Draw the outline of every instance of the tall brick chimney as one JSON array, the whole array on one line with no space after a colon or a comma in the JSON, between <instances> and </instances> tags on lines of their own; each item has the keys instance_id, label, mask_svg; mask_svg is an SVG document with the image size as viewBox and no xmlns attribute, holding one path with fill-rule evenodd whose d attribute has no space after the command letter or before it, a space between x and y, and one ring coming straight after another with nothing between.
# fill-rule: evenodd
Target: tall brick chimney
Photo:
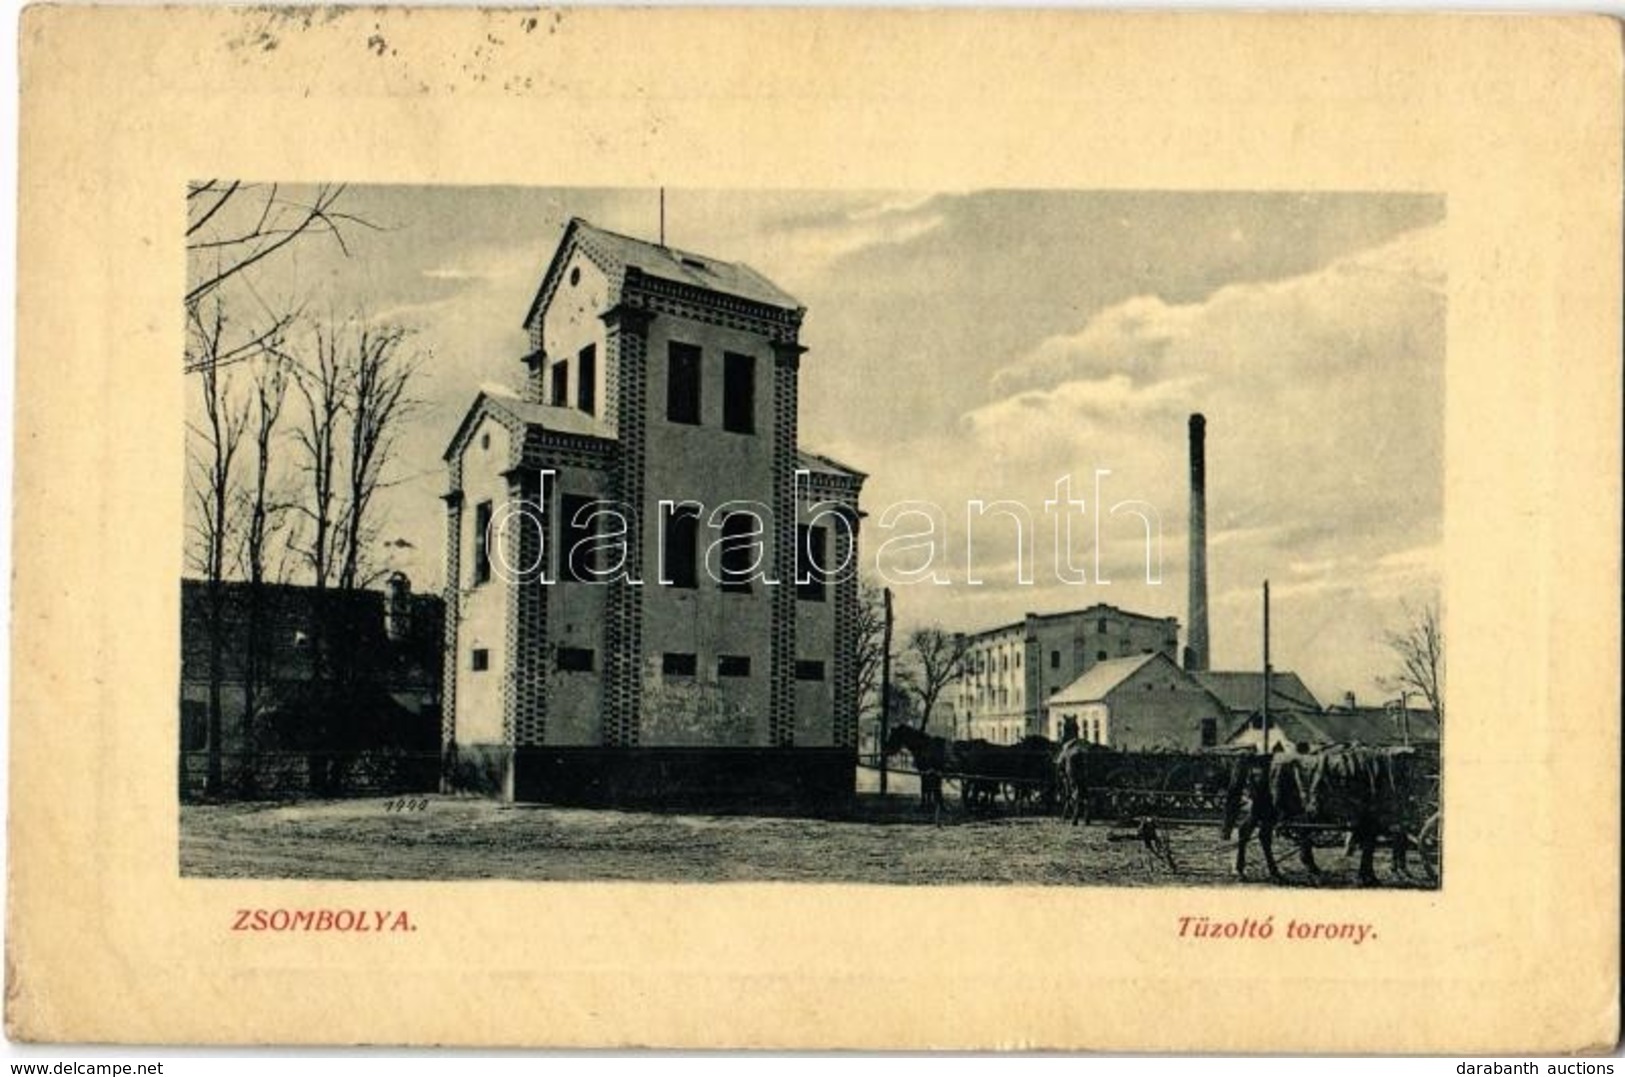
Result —
<instances>
[{"instance_id":1,"label":"tall brick chimney","mask_svg":"<svg viewBox=\"0 0 1625 1077\"><path fill-rule=\"evenodd\" d=\"M1207 564L1205 502L1205 418L1198 412L1189 417L1190 494L1189 549L1188 634L1184 658L1185 669L1203 672L1209 668L1209 641L1207 595Z\"/></svg>"}]
</instances>

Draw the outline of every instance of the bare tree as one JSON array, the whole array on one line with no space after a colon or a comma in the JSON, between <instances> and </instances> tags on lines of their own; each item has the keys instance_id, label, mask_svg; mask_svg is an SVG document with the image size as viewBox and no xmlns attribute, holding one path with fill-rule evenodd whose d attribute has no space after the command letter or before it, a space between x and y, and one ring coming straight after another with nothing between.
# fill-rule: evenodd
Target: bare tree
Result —
<instances>
[{"instance_id":1,"label":"bare tree","mask_svg":"<svg viewBox=\"0 0 1625 1077\"><path fill-rule=\"evenodd\" d=\"M885 627L884 595L882 588L868 581L860 581L856 639L857 677L857 696L860 716L878 713L880 709L880 682L882 670Z\"/></svg>"},{"instance_id":2,"label":"bare tree","mask_svg":"<svg viewBox=\"0 0 1625 1077\"><path fill-rule=\"evenodd\" d=\"M255 450L253 483L245 493L245 515L247 520L241 553L241 570L249 584L244 682L244 713L246 721L254 721L263 672L261 663L266 649L264 637L264 589L269 550L287 506L273 499L272 462L276 431L285 405L289 376L286 362L279 352L272 350L255 371L250 408L251 433Z\"/></svg>"},{"instance_id":3,"label":"bare tree","mask_svg":"<svg viewBox=\"0 0 1625 1077\"><path fill-rule=\"evenodd\" d=\"M292 435L302 451L300 466L306 485L306 496L297 503L297 511L311 531L300 551L311 572L313 584L318 591L325 589L334 577L340 531L338 525L338 452L345 401L344 369L339 332L334 326L315 325L306 357L294 370L294 384L304 404L304 412Z\"/></svg>"},{"instance_id":4,"label":"bare tree","mask_svg":"<svg viewBox=\"0 0 1625 1077\"><path fill-rule=\"evenodd\" d=\"M1437 605L1431 603L1419 609L1404 606L1406 622L1400 630L1388 632L1383 639L1398 663L1397 671L1381 681L1384 689L1422 695L1443 727L1444 644Z\"/></svg>"},{"instance_id":5,"label":"bare tree","mask_svg":"<svg viewBox=\"0 0 1625 1077\"><path fill-rule=\"evenodd\" d=\"M196 509L193 531L195 540L193 560L203 573L206 586L206 614L209 645L205 795L214 796L222 792L222 694L224 647L224 582L227 547L235 526L238 455L248 423L247 402L236 395L219 363L227 321L218 303L188 307L187 362L201 372L203 417L200 424L189 424L189 477Z\"/></svg>"},{"instance_id":6,"label":"bare tree","mask_svg":"<svg viewBox=\"0 0 1625 1077\"><path fill-rule=\"evenodd\" d=\"M922 730L928 725L935 705L943 691L963 673L969 649L968 637L948 632L935 625L915 630L908 639L906 656L910 666L899 677L919 698Z\"/></svg>"},{"instance_id":7,"label":"bare tree","mask_svg":"<svg viewBox=\"0 0 1625 1077\"><path fill-rule=\"evenodd\" d=\"M338 586L347 590L372 582L366 574L364 554L374 536L370 526L374 497L384 482L384 469L392 456L399 427L416 405L407 392L417 369L417 359L403 350L407 332L397 327L361 327L347 369L346 407L349 428L348 485L345 539Z\"/></svg>"},{"instance_id":8,"label":"bare tree","mask_svg":"<svg viewBox=\"0 0 1625 1077\"><path fill-rule=\"evenodd\" d=\"M186 304L196 304L301 237L330 236L345 254L349 253L344 232L345 227L377 229L371 222L342 210L344 184L323 184L306 195L291 193L281 186L212 179L188 184L186 240L191 271Z\"/></svg>"}]
</instances>

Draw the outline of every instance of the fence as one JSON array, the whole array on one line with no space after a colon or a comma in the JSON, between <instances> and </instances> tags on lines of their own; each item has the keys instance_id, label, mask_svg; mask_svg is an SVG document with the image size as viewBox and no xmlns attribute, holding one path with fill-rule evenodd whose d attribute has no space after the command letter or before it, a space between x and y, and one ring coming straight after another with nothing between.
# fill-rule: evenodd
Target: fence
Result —
<instances>
[{"instance_id":1,"label":"fence","mask_svg":"<svg viewBox=\"0 0 1625 1077\"><path fill-rule=\"evenodd\" d=\"M222 786L212 798L229 800L288 799L310 796L366 796L434 792L438 787L441 768L440 753L372 750L351 752L226 752L221 754ZM205 798L208 767L208 752L182 752L179 761L179 782L181 799L193 801Z\"/></svg>"}]
</instances>

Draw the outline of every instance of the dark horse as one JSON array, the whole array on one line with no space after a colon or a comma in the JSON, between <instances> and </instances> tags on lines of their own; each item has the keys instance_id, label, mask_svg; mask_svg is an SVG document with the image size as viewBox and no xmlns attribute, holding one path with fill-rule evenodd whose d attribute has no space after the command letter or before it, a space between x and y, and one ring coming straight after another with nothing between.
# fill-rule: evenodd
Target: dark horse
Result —
<instances>
[{"instance_id":1,"label":"dark horse","mask_svg":"<svg viewBox=\"0 0 1625 1077\"><path fill-rule=\"evenodd\" d=\"M1062 819L1076 825L1080 820L1087 825L1090 821L1089 758L1096 753L1110 751L1105 747L1073 736L1062 745L1054 759L1055 779L1061 795Z\"/></svg>"},{"instance_id":2,"label":"dark horse","mask_svg":"<svg viewBox=\"0 0 1625 1077\"><path fill-rule=\"evenodd\" d=\"M939 819L943 807L942 777L949 764L950 744L945 738L928 735L923 730L907 724L899 724L892 729L883 746L883 756L889 758L904 750L908 751L920 776L921 810L932 810Z\"/></svg>"},{"instance_id":3,"label":"dark horse","mask_svg":"<svg viewBox=\"0 0 1625 1077\"><path fill-rule=\"evenodd\" d=\"M1372 861L1379 838L1388 834L1394 843L1394 872L1404 876L1408 835L1416 829L1416 798L1413 794L1414 753L1408 749L1384 749L1359 746L1336 746L1316 752L1237 757L1225 799L1222 835L1226 841L1239 824L1235 871L1244 878L1246 845L1256 830L1270 879L1281 880L1271 843L1276 827L1295 829L1301 863L1313 875L1318 875L1308 827L1316 824L1349 830L1351 843L1360 847L1359 881L1363 886L1377 885Z\"/></svg>"}]
</instances>

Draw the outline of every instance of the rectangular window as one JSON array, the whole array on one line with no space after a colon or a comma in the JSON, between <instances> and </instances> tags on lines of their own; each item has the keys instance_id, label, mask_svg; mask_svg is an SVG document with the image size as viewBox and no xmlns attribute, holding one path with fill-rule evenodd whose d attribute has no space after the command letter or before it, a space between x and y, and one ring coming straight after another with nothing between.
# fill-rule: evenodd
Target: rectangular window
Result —
<instances>
[{"instance_id":1,"label":"rectangular window","mask_svg":"<svg viewBox=\"0 0 1625 1077\"><path fill-rule=\"evenodd\" d=\"M1213 718L1202 718L1201 723L1201 746L1206 747L1213 747L1217 745L1217 720Z\"/></svg>"},{"instance_id":2,"label":"rectangular window","mask_svg":"<svg viewBox=\"0 0 1625 1077\"><path fill-rule=\"evenodd\" d=\"M1103 634L1107 633L1109 621L1103 618L1098 621L1097 629L1099 633Z\"/></svg>"},{"instance_id":3,"label":"rectangular window","mask_svg":"<svg viewBox=\"0 0 1625 1077\"><path fill-rule=\"evenodd\" d=\"M724 353L724 427L727 431L749 434L754 432L755 386L755 360L754 356L732 353Z\"/></svg>"},{"instance_id":4,"label":"rectangular window","mask_svg":"<svg viewBox=\"0 0 1625 1077\"><path fill-rule=\"evenodd\" d=\"M718 657L718 677L749 677L751 669L751 661L748 656L722 655Z\"/></svg>"},{"instance_id":5,"label":"rectangular window","mask_svg":"<svg viewBox=\"0 0 1625 1077\"><path fill-rule=\"evenodd\" d=\"M181 747L183 751L204 751L207 747L207 730L208 708L206 701L184 700L181 706Z\"/></svg>"},{"instance_id":6,"label":"rectangular window","mask_svg":"<svg viewBox=\"0 0 1625 1077\"><path fill-rule=\"evenodd\" d=\"M471 669L476 672L487 671L489 668L489 650L484 648L474 648L471 653Z\"/></svg>"},{"instance_id":7,"label":"rectangular window","mask_svg":"<svg viewBox=\"0 0 1625 1077\"><path fill-rule=\"evenodd\" d=\"M596 345L589 344L579 352L577 395L578 409L590 415L595 414L596 404Z\"/></svg>"},{"instance_id":8,"label":"rectangular window","mask_svg":"<svg viewBox=\"0 0 1625 1077\"><path fill-rule=\"evenodd\" d=\"M568 360L560 360L551 369L551 383L550 402L553 406L562 407L568 407Z\"/></svg>"},{"instance_id":9,"label":"rectangular window","mask_svg":"<svg viewBox=\"0 0 1625 1077\"><path fill-rule=\"evenodd\" d=\"M1052 650L1050 653L1050 668L1054 669L1058 669L1060 665L1060 660L1061 656L1059 650Z\"/></svg>"},{"instance_id":10,"label":"rectangular window","mask_svg":"<svg viewBox=\"0 0 1625 1077\"><path fill-rule=\"evenodd\" d=\"M472 564L473 584L478 585L488 582L491 576L491 564L489 550L489 534L493 511L492 501L484 501L477 504L474 515L473 556Z\"/></svg>"},{"instance_id":11,"label":"rectangular window","mask_svg":"<svg viewBox=\"0 0 1625 1077\"><path fill-rule=\"evenodd\" d=\"M694 590L698 584L698 545L699 511L695 505L679 504L672 506L664 521L664 563L662 567L662 578L669 586Z\"/></svg>"},{"instance_id":12,"label":"rectangular window","mask_svg":"<svg viewBox=\"0 0 1625 1077\"><path fill-rule=\"evenodd\" d=\"M823 681L825 677L825 663L821 660L798 660L795 665L795 675L798 680L813 681Z\"/></svg>"},{"instance_id":13,"label":"rectangular window","mask_svg":"<svg viewBox=\"0 0 1625 1077\"><path fill-rule=\"evenodd\" d=\"M799 553L797 587L797 596L800 600L822 602L826 600L826 588L823 567L826 563L826 531L822 526L798 525Z\"/></svg>"},{"instance_id":14,"label":"rectangular window","mask_svg":"<svg viewBox=\"0 0 1625 1077\"><path fill-rule=\"evenodd\" d=\"M595 522L588 507L596 500L588 496L566 494L561 498L560 543L560 579L573 582L591 582L595 579L591 574L597 560L593 541L596 531Z\"/></svg>"},{"instance_id":15,"label":"rectangular window","mask_svg":"<svg viewBox=\"0 0 1625 1077\"><path fill-rule=\"evenodd\" d=\"M692 677L696 675L697 665L696 655L692 653L676 653L668 652L663 654L662 661L662 672L664 676L673 677Z\"/></svg>"},{"instance_id":16,"label":"rectangular window","mask_svg":"<svg viewBox=\"0 0 1625 1077\"><path fill-rule=\"evenodd\" d=\"M750 580L756 563L759 544L754 537L758 529L757 518L749 513L733 513L724 518L722 526L720 589L726 592L747 593L751 590Z\"/></svg>"},{"instance_id":17,"label":"rectangular window","mask_svg":"<svg viewBox=\"0 0 1625 1077\"><path fill-rule=\"evenodd\" d=\"M566 672L592 672L594 668L595 653L592 649L572 647L559 647L557 654L557 669Z\"/></svg>"},{"instance_id":18,"label":"rectangular window","mask_svg":"<svg viewBox=\"0 0 1625 1077\"><path fill-rule=\"evenodd\" d=\"M668 346L667 417L670 422L697 425L701 424L701 350L698 346L671 341Z\"/></svg>"}]
</instances>

